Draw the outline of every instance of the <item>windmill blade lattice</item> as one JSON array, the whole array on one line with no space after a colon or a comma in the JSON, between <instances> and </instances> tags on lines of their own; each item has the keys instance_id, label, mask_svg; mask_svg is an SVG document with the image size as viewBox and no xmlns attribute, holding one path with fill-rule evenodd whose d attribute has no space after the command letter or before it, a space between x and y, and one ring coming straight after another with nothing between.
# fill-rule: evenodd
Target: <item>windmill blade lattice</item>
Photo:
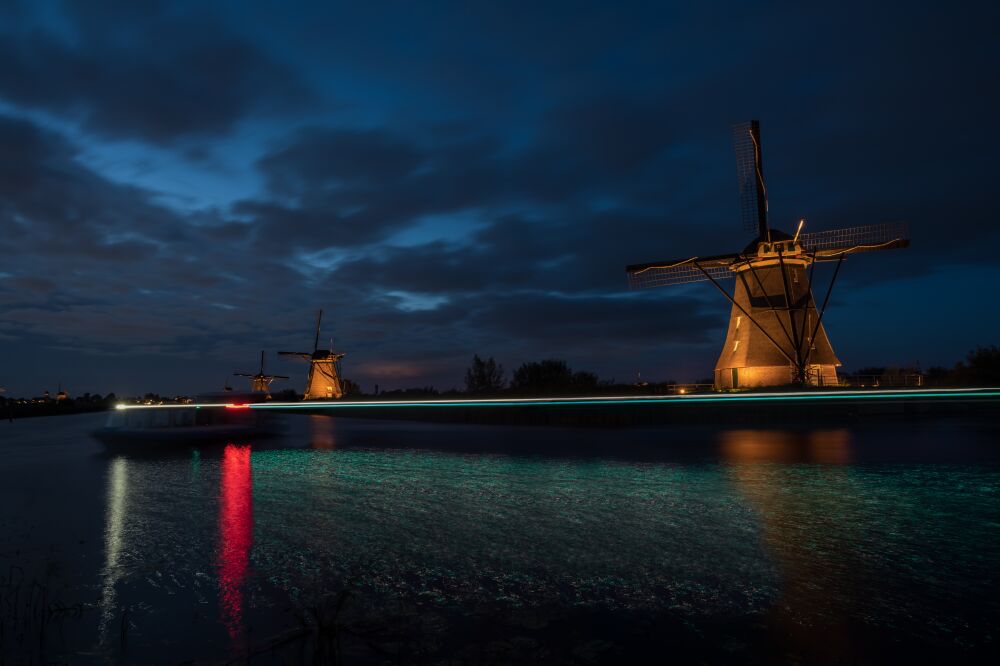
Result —
<instances>
[{"instance_id":1,"label":"windmill blade lattice","mask_svg":"<svg viewBox=\"0 0 1000 666\"><path fill-rule=\"evenodd\" d=\"M799 241L805 251L816 253L819 258L849 253L865 252L906 247L909 243L908 225L903 222L859 226L804 234L800 235Z\"/></svg>"},{"instance_id":2,"label":"windmill blade lattice","mask_svg":"<svg viewBox=\"0 0 1000 666\"><path fill-rule=\"evenodd\" d=\"M760 170L761 166L759 138L760 134L759 123L754 120L733 125L733 143L736 156L739 191L740 213L742 224L745 231L754 232L762 232L766 224L766 192Z\"/></svg>"},{"instance_id":3,"label":"windmill blade lattice","mask_svg":"<svg viewBox=\"0 0 1000 666\"><path fill-rule=\"evenodd\" d=\"M723 258L700 259L696 257L686 260L633 266L628 268L628 281L631 289L643 289L700 282L709 280L709 276L713 279L719 280L731 278L735 275L729 267L738 258L734 255ZM700 270L699 265L704 271Z\"/></svg>"}]
</instances>

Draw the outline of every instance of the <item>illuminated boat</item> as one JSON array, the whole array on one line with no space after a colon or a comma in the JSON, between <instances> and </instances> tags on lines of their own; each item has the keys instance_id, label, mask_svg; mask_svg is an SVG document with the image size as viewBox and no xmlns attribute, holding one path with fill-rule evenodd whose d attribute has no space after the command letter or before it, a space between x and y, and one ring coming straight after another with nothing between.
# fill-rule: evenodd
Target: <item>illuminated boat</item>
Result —
<instances>
[{"instance_id":1,"label":"illuminated boat","mask_svg":"<svg viewBox=\"0 0 1000 666\"><path fill-rule=\"evenodd\" d=\"M261 392L239 393L229 391L199 395L192 404L120 405L110 412L105 426L94 432L94 436L109 446L147 446L151 444L178 445L219 442L247 442L261 438L275 436L281 433L280 423L265 410L250 409L250 404L265 401L268 394Z\"/></svg>"}]
</instances>

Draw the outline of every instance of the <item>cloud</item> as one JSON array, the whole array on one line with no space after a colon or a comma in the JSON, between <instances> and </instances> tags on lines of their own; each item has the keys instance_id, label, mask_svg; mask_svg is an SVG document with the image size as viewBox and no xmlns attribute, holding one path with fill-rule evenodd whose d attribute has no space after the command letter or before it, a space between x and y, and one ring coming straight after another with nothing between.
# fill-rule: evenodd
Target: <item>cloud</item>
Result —
<instances>
[{"instance_id":1,"label":"cloud","mask_svg":"<svg viewBox=\"0 0 1000 666\"><path fill-rule=\"evenodd\" d=\"M60 19L69 27L59 31L48 21L38 21L29 29L0 29L0 98L10 103L80 120L87 130L109 137L138 139L161 144L180 138L202 137L226 132L239 121L252 115L282 112L316 104L319 100L295 72L258 46L230 30L213 15L203 12L181 15L170 10L168 3L142 3L142 12L126 3L68 3Z\"/></svg>"},{"instance_id":2,"label":"cloud","mask_svg":"<svg viewBox=\"0 0 1000 666\"><path fill-rule=\"evenodd\" d=\"M907 251L853 258L840 274L835 301L852 300L885 281L903 291L919 276L993 266L1000 232L993 223L993 119L998 99L989 10L974 8L745 8L533 4L514 11L473 3L442 12L417 4L386 14L361 5L315 7L292 13L280 7L162 3L68 2L46 10L27 3L0 7L0 148L0 229L7 245L0 286L4 334L43 349L56 343L142 365L141 354L180 359L253 359L257 350L309 345L315 308L326 308L324 335L335 331L350 376L363 382L456 384L472 353L493 354L509 368L544 355L566 356L574 365L623 378L640 369L650 378L711 370L729 305L708 285L628 294L625 264L739 250L751 239L740 230L729 123L760 116L772 225L784 229L805 216L810 231L897 220L909 220L914 243ZM212 210L179 210L163 202L181 200L188 172L158 191L156 176L134 181L115 162L167 153L242 172L245 179ZM207 382L186 372L174 384ZM128 159L114 149L127 142Z\"/></svg>"},{"instance_id":3,"label":"cloud","mask_svg":"<svg viewBox=\"0 0 1000 666\"><path fill-rule=\"evenodd\" d=\"M426 157L417 147L408 142L383 131L309 128L297 131L283 147L263 157L258 164L266 178L269 190L279 197L305 197L320 192L353 186L368 188L383 184L391 186L405 179L421 166Z\"/></svg>"},{"instance_id":4,"label":"cloud","mask_svg":"<svg viewBox=\"0 0 1000 666\"><path fill-rule=\"evenodd\" d=\"M188 217L154 202L155 193L108 180L76 161L76 148L65 138L25 120L0 116L0 235L6 240L5 275L0 281L0 301L5 304L4 320L27 339L50 340L71 336L80 350L140 350L155 345L184 352L194 337L202 349L225 343L231 331L245 331L249 322L208 313L212 304L235 296L231 290L247 281L251 271L239 249L239 236L231 233L231 223L213 227L204 216ZM265 261L255 263L252 270L290 277ZM236 299L245 302L255 295L246 289ZM219 243L221 232L229 232L230 244Z\"/></svg>"}]
</instances>

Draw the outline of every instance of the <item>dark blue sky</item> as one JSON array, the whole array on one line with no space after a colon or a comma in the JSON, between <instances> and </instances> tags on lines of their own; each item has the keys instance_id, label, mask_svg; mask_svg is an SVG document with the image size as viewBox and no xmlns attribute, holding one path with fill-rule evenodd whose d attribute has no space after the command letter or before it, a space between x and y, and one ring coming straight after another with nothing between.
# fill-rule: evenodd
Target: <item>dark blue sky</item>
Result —
<instances>
[{"instance_id":1,"label":"dark blue sky","mask_svg":"<svg viewBox=\"0 0 1000 666\"><path fill-rule=\"evenodd\" d=\"M912 248L850 259L824 322L846 370L872 364L952 364L973 346L999 342L993 280L998 268L998 12L991 3L525 3L318 3L311 7L279 2L0 2L0 383L13 395L33 395L60 382L72 392L192 391L217 388L231 371L253 369L258 349L308 349L315 308L326 308L326 331L347 354L344 372L366 387L457 386L472 354L493 355L510 369L525 361L555 356L608 378L695 379L711 375L730 307L709 285L629 293L622 268L628 263L739 250L751 239L741 229L730 124L760 117L773 226L786 229L805 216L811 231L901 219L911 223ZM293 375L300 390L305 367L275 359L271 368Z\"/></svg>"}]
</instances>

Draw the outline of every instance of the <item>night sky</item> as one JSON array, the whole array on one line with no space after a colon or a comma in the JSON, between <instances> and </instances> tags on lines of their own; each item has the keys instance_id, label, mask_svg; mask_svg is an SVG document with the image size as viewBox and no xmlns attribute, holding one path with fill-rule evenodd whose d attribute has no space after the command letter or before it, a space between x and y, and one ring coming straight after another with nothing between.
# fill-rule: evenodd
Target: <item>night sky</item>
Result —
<instances>
[{"instance_id":1,"label":"night sky","mask_svg":"<svg viewBox=\"0 0 1000 666\"><path fill-rule=\"evenodd\" d=\"M810 231L901 220L910 222L912 248L849 258L824 322L846 371L868 365L953 364L975 345L1000 343L994 280L998 274L999 14L993 3L753 3L323 2L311 7L285 2L0 2L0 382L11 395L36 395L61 383L71 393L215 390L236 370L254 371L259 350L309 350L316 308L325 308L324 337L346 353L344 375L371 387L459 386L472 354L493 355L510 370L525 361L557 356L608 379L693 380L712 375L730 306L709 284L629 293L623 267L629 263L738 251L752 239L741 228L730 126L749 118L760 118L772 226L789 230L804 216ZM294 376L290 388L303 389L305 364L273 358L270 369ZM822 293L832 269L819 270L815 290Z\"/></svg>"}]
</instances>

